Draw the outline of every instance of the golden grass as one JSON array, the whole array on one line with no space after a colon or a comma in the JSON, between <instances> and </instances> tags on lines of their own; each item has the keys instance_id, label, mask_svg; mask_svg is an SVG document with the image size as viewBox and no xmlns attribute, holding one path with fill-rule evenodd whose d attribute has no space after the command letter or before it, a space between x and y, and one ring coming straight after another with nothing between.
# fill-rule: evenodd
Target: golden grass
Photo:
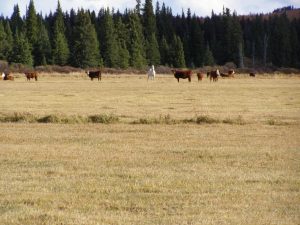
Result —
<instances>
[{"instance_id":1,"label":"golden grass","mask_svg":"<svg viewBox=\"0 0 300 225\"><path fill-rule=\"evenodd\" d=\"M12 115L17 112L39 118L62 115L66 118L86 118L97 115L115 115L119 120L112 124L80 123L42 123L26 121L20 122L0 123L0 224L259 224L299 224L300 206L300 124L300 78L221 79L218 83L211 83L207 80L198 83L195 78L191 83L181 80L179 84L170 76L160 76L153 82L146 82L146 77L130 75L118 76L108 75L100 82L91 82L85 77L58 77L45 75L37 82L27 82L21 77L12 82L0 82L0 115Z\"/></svg>"}]
</instances>

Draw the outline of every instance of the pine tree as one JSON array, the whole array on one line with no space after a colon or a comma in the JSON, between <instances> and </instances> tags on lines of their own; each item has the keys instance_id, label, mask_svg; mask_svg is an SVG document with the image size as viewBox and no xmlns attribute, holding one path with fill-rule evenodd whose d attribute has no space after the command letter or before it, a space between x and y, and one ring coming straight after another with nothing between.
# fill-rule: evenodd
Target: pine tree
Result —
<instances>
[{"instance_id":1,"label":"pine tree","mask_svg":"<svg viewBox=\"0 0 300 225\"><path fill-rule=\"evenodd\" d=\"M207 66L213 66L215 64L213 55L209 47L209 45L207 45L204 56L204 65Z\"/></svg>"},{"instance_id":2,"label":"pine tree","mask_svg":"<svg viewBox=\"0 0 300 225\"><path fill-rule=\"evenodd\" d=\"M31 47L35 44L38 31L37 22L37 16L33 0L30 0L30 1L27 12L26 13L26 35L28 39L29 43Z\"/></svg>"},{"instance_id":3,"label":"pine tree","mask_svg":"<svg viewBox=\"0 0 300 225\"><path fill-rule=\"evenodd\" d=\"M38 22L38 34L36 44L35 43L33 54L34 58L34 62L35 66L40 65L46 65L52 62L51 59L52 58L51 53L51 46L47 29L43 23L43 19L39 17Z\"/></svg>"},{"instance_id":4,"label":"pine tree","mask_svg":"<svg viewBox=\"0 0 300 225\"><path fill-rule=\"evenodd\" d=\"M203 33L200 27L200 20L199 22L195 16L194 16L191 23L191 52L192 60L193 64L197 67L201 67L203 64L205 50L204 45L204 40Z\"/></svg>"},{"instance_id":5,"label":"pine tree","mask_svg":"<svg viewBox=\"0 0 300 225\"><path fill-rule=\"evenodd\" d=\"M160 55L158 43L156 37L156 19L154 14L152 0L147 0L145 1L143 18L144 26L144 32L146 44L146 57L149 65L155 65L160 64Z\"/></svg>"},{"instance_id":6,"label":"pine tree","mask_svg":"<svg viewBox=\"0 0 300 225\"><path fill-rule=\"evenodd\" d=\"M104 30L103 28L104 36L103 51L103 55L104 65L107 67L115 67L117 66L118 56L118 47L121 47L117 45L116 34L115 32L113 19L109 9L108 8L105 12L104 19L103 17L104 23Z\"/></svg>"},{"instance_id":7,"label":"pine tree","mask_svg":"<svg viewBox=\"0 0 300 225\"><path fill-rule=\"evenodd\" d=\"M23 28L24 23L20 15L20 12L18 4L14 5L13 13L10 20L11 22L11 28L13 32L14 35L16 32L16 30L23 31L24 28Z\"/></svg>"},{"instance_id":8,"label":"pine tree","mask_svg":"<svg viewBox=\"0 0 300 225\"><path fill-rule=\"evenodd\" d=\"M31 54L30 45L24 33L17 30L14 38L14 43L13 48L11 54L9 58L9 62L19 63L31 66L33 65L33 59Z\"/></svg>"},{"instance_id":9,"label":"pine tree","mask_svg":"<svg viewBox=\"0 0 300 225\"><path fill-rule=\"evenodd\" d=\"M299 37L297 33L297 25L295 21L293 21L293 23L291 25L291 33L290 37L291 49L292 49L291 54L291 66L296 68L300 68L300 41Z\"/></svg>"},{"instance_id":10,"label":"pine tree","mask_svg":"<svg viewBox=\"0 0 300 225\"><path fill-rule=\"evenodd\" d=\"M130 55L126 45L127 41L124 37L128 37L128 33L125 24L123 24L122 19L119 17L116 22L115 27L118 50L119 55L118 53L117 66L120 68L125 69L129 67L129 63Z\"/></svg>"},{"instance_id":11,"label":"pine tree","mask_svg":"<svg viewBox=\"0 0 300 225\"><path fill-rule=\"evenodd\" d=\"M165 37L163 36L161 41L160 43L160 47L161 63L163 65L167 65L171 63L170 61L169 52L169 46L167 42Z\"/></svg>"},{"instance_id":12,"label":"pine tree","mask_svg":"<svg viewBox=\"0 0 300 225\"><path fill-rule=\"evenodd\" d=\"M7 36L5 31L4 28L3 23L0 19L0 59L4 60L5 58L6 60L6 53L5 55L6 50L8 47L8 45L6 37Z\"/></svg>"},{"instance_id":13,"label":"pine tree","mask_svg":"<svg viewBox=\"0 0 300 225\"><path fill-rule=\"evenodd\" d=\"M74 31L74 44L72 48L72 63L74 66L83 68L90 67L96 67L101 65L102 60L100 56L99 45L96 34L95 27L91 23L89 15L82 9L78 11L76 19Z\"/></svg>"},{"instance_id":14,"label":"pine tree","mask_svg":"<svg viewBox=\"0 0 300 225\"><path fill-rule=\"evenodd\" d=\"M137 13L132 11L129 15L129 25L128 23L129 28L130 44L129 43L130 61L130 65L135 68L143 68L146 64L146 62L144 44L145 43L143 34L142 29L142 25L140 21L140 19Z\"/></svg>"},{"instance_id":15,"label":"pine tree","mask_svg":"<svg viewBox=\"0 0 300 225\"><path fill-rule=\"evenodd\" d=\"M182 68L186 66L185 62L184 53L183 45L181 40L179 36L174 35L174 36L171 49L172 65L176 68Z\"/></svg>"},{"instance_id":16,"label":"pine tree","mask_svg":"<svg viewBox=\"0 0 300 225\"><path fill-rule=\"evenodd\" d=\"M60 65L66 65L68 61L70 53L67 40L65 34L65 27L62 9L61 8L59 0L58 2L57 9L55 15L54 29L53 44L53 59L55 64Z\"/></svg>"},{"instance_id":17,"label":"pine tree","mask_svg":"<svg viewBox=\"0 0 300 225\"><path fill-rule=\"evenodd\" d=\"M6 21L4 29L6 34L6 39L7 47L4 52L4 53L6 57L6 59L9 55L12 49L13 45L13 36L10 25L9 21Z\"/></svg>"}]
</instances>

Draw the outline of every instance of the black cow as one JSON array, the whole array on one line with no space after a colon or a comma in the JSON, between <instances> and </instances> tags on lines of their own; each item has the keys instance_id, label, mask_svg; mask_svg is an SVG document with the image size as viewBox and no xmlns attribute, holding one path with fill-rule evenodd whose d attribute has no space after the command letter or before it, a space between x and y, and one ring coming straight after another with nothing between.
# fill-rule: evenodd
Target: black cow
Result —
<instances>
[{"instance_id":1,"label":"black cow","mask_svg":"<svg viewBox=\"0 0 300 225\"><path fill-rule=\"evenodd\" d=\"M97 71L86 71L86 74L90 77L91 81L95 78L98 78L98 81L102 80L101 79L101 71L99 70Z\"/></svg>"}]
</instances>

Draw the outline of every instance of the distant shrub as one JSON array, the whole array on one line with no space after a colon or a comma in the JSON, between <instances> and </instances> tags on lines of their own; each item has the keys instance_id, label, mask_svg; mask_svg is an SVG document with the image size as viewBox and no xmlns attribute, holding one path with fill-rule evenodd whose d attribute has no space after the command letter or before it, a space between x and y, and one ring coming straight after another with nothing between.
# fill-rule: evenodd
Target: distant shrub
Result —
<instances>
[{"instance_id":1,"label":"distant shrub","mask_svg":"<svg viewBox=\"0 0 300 225\"><path fill-rule=\"evenodd\" d=\"M27 122L29 123L36 122L36 118L33 114L21 112L16 112L10 115L1 115L0 118L0 122Z\"/></svg>"},{"instance_id":2,"label":"distant shrub","mask_svg":"<svg viewBox=\"0 0 300 225\"><path fill-rule=\"evenodd\" d=\"M132 122L132 124L175 124L180 122L176 120L171 118L171 117L169 114L164 116L162 115L161 115L157 118L141 118Z\"/></svg>"},{"instance_id":3,"label":"distant shrub","mask_svg":"<svg viewBox=\"0 0 300 225\"><path fill-rule=\"evenodd\" d=\"M99 114L95 115L92 115L88 116L88 117L87 121L91 123L102 123L107 124L119 122L119 117L116 116L111 114L110 115L104 114Z\"/></svg>"},{"instance_id":4,"label":"distant shrub","mask_svg":"<svg viewBox=\"0 0 300 225\"><path fill-rule=\"evenodd\" d=\"M221 121L224 123L227 124L234 124L241 125L245 125L246 123L242 116L240 115L236 118L227 118Z\"/></svg>"}]
</instances>

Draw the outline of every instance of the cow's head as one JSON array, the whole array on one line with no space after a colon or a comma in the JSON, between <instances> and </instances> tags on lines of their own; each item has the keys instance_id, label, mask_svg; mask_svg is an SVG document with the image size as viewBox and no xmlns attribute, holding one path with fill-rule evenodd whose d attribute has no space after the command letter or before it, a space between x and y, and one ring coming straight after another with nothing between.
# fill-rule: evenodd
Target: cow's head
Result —
<instances>
[{"instance_id":1,"label":"cow's head","mask_svg":"<svg viewBox=\"0 0 300 225\"><path fill-rule=\"evenodd\" d=\"M89 71L85 71L86 74L89 75Z\"/></svg>"}]
</instances>

